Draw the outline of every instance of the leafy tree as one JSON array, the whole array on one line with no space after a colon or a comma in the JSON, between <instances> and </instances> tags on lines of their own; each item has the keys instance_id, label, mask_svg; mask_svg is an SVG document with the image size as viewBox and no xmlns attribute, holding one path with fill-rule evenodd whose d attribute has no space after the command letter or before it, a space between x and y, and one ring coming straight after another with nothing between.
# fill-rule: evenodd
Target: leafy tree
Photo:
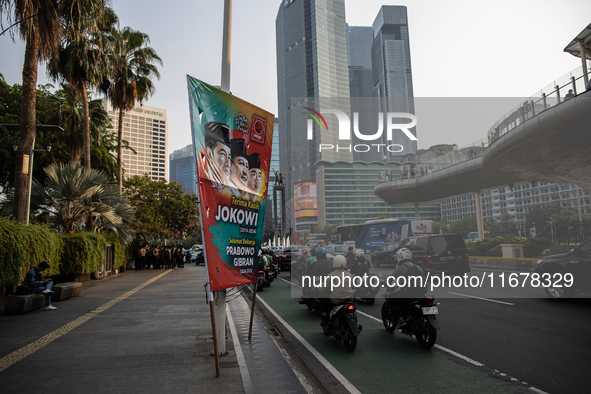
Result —
<instances>
[{"instance_id":1,"label":"leafy tree","mask_svg":"<svg viewBox=\"0 0 591 394\"><path fill-rule=\"evenodd\" d=\"M136 102L143 102L155 92L155 88L151 78L156 76L159 80L160 76L157 67L152 63L156 62L162 65L162 61L151 47L146 46L150 42L147 34L126 27L122 29L112 29L110 37L110 47L108 53L108 57L110 72L110 83L108 87L104 86L113 107L119 110L117 162L118 172L118 189L121 194L123 181L122 154L123 145L122 141L124 112L133 109Z\"/></svg>"},{"instance_id":2,"label":"leafy tree","mask_svg":"<svg viewBox=\"0 0 591 394\"><path fill-rule=\"evenodd\" d=\"M449 232L448 228L448 224L446 221L442 220L433 224L433 233L436 234L446 234Z\"/></svg>"},{"instance_id":3,"label":"leafy tree","mask_svg":"<svg viewBox=\"0 0 591 394\"><path fill-rule=\"evenodd\" d=\"M33 176L44 183L43 169L53 163L65 163L78 160L71 160L71 154L74 149L80 154L82 143L82 137L80 129L82 114L82 106L79 100L75 99L67 92L67 88L51 93L52 85L38 85L36 104L36 124L59 125L63 130L38 129L36 133L36 148L51 146L51 152L36 155L34 161ZM108 174L114 180L117 172L116 160L113 154L117 150L116 137L113 132L109 117L101 100L89 100L89 123L91 131L91 155L94 167ZM8 190L13 187L16 156L13 146L18 144L19 138L18 129L0 127L0 186L4 190ZM18 83L10 87L0 75L0 124L7 124L18 125L20 117L20 112L22 89ZM123 140L124 148L131 149L127 141Z\"/></svg>"},{"instance_id":4,"label":"leafy tree","mask_svg":"<svg viewBox=\"0 0 591 394\"><path fill-rule=\"evenodd\" d=\"M42 222L50 222L57 228L68 234L73 234L75 230L90 230L95 231L110 230L118 234L122 244L129 244L133 238L133 233L129 225L133 209L126 201L119 196L116 189L107 187L108 176L97 170L87 170L77 164L58 164L54 163L45 168L46 180L43 186L37 179L33 179L31 194L31 216L41 218ZM10 212L13 208L13 194L9 193L2 207L6 211Z\"/></svg>"},{"instance_id":5,"label":"leafy tree","mask_svg":"<svg viewBox=\"0 0 591 394\"><path fill-rule=\"evenodd\" d=\"M505 213L505 214L500 215L496 222L490 224L492 229L493 234L498 236L511 235L516 235L518 234L515 222L514 217L509 214Z\"/></svg>"},{"instance_id":6,"label":"leafy tree","mask_svg":"<svg viewBox=\"0 0 591 394\"><path fill-rule=\"evenodd\" d=\"M106 34L117 21L117 17L112 9L107 6L108 1L102 0L75 1L66 0L72 2L71 7L75 9L68 18L64 18L62 30L62 44L57 53L48 63L48 73L55 80L67 81L69 87L67 91L70 96L81 103L80 125L78 125L83 137L84 167L90 170L91 164L91 152L89 112L88 89L101 84L108 72L105 50L107 45ZM77 162L80 154L73 154L71 158Z\"/></svg>"},{"instance_id":7,"label":"leafy tree","mask_svg":"<svg viewBox=\"0 0 591 394\"><path fill-rule=\"evenodd\" d=\"M34 145L36 129L36 91L38 67L38 62L48 60L54 53L60 42L60 0L0 0L0 18L5 18L17 28L20 36L25 42L25 54L23 70L22 102L21 107L19 136L16 154L15 174L14 215L18 222L22 223L25 221L26 211L27 175L23 170L25 159ZM9 30L13 40L15 36L15 30Z\"/></svg>"},{"instance_id":8,"label":"leafy tree","mask_svg":"<svg viewBox=\"0 0 591 394\"><path fill-rule=\"evenodd\" d=\"M198 199L196 195L186 193L181 185L175 182L169 184L166 180L153 181L148 175L141 177L135 176L125 181L124 194L135 208L132 225L138 235L144 238L145 243L157 239L169 239L177 237L183 238L199 227L198 216Z\"/></svg>"},{"instance_id":9,"label":"leafy tree","mask_svg":"<svg viewBox=\"0 0 591 394\"><path fill-rule=\"evenodd\" d=\"M579 222L579 216L578 211L570 209L562 211L558 213L553 214L551 219L553 223L558 223ZM591 216L582 213L582 221L587 222L591 221Z\"/></svg>"},{"instance_id":10,"label":"leafy tree","mask_svg":"<svg viewBox=\"0 0 591 394\"><path fill-rule=\"evenodd\" d=\"M552 216L561 212L561 208L560 205L548 205L546 206L537 206L531 207L528 211L525 216L526 222L526 228L533 228L534 224L538 232L540 232L546 227L550 224Z\"/></svg>"},{"instance_id":11,"label":"leafy tree","mask_svg":"<svg viewBox=\"0 0 591 394\"><path fill-rule=\"evenodd\" d=\"M458 221L451 221L449 229L450 227L449 233L457 234L461 234L465 238L469 232L473 232L478 231L477 226L477 222L476 213L473 213ZM491 223L483 220L483 226L485 231L489 231L493 230Z\"/></svg>"}]
</instances>

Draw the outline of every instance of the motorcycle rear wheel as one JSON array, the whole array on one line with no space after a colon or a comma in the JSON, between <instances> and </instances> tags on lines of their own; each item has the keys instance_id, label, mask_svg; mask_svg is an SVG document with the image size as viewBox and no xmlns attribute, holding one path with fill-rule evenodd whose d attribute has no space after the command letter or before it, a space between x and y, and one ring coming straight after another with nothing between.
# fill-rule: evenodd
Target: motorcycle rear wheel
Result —
<instances>
[{"instance_id":1,"label":"motorcycle rear wheel","mask_svg":"<svg viewBox=\"0 0 591 394\"><path fill-rule=\"evenodd\" d=\"M350 332L348 332L343 339L343 343L346 350L351 351L351 352L355 350L357 343L357 337L355 336Z\"/></svg>"},{"instance_id":2,"label":"motorcycle rear wheel","mask_svg":"<svg viewBox=\"0 0 591 394\"><path fill-rule=\"evenodd\" d=\"M390 309L386 303L384 303L382 307L382 321L384 325L384 326L388 332L392 332L395 330L396 324L394 320L394 318L390 310Z\"/></svg>"},{"instance_id":3,"label":"motorcycle rear wheel","mask_svg":"<svg viewBox=\"0 0 591 394\"><path fill-rule=\"evenodd\" d=\"M426 349L429 349L434 346L437 336L437 330L430 324L426 322L421 326L421 332L416 334L415 335L417 341L420 346Z\"/></svg>"},{"instance_id":4,"label":"motorcycle rear wheel","mask_svg":"<svg viewBox=\"0 0 591 394\"><path fill-rule=\"evenodd\" d=\"M259 292L263 291L265 286L264 283L258 282L257 283L257 292Z\"/></svg>"}]
</instances>

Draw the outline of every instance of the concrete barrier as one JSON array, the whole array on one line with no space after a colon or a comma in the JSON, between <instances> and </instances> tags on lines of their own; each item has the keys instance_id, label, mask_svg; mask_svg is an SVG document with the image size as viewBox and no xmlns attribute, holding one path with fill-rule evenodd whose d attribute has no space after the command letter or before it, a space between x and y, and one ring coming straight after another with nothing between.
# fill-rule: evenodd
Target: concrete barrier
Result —
<instances>
[{"instance_id":1,"label":"concrete barrier","mask_svg":"<svg viewBox=\"0 0 591 394\"><path fill-rule=\"evenodd\" d=\"M515 258L497 257L475 256L470 256L470 268L479 269L495 269L504 270L527 271L534 271L537 258Z\"/></svg>"}]
</instances>

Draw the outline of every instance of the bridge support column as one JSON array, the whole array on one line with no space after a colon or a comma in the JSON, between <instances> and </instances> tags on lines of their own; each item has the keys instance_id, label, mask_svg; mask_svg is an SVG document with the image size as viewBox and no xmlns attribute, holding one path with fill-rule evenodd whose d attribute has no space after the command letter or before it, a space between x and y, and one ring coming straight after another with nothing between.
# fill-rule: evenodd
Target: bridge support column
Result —
<instances>
[{"instance_id":1,"label":"bridge support column","mask_svg":"<svg viewBox=\"0 0 591 394\"><path fill-rule=\"evenodd\" d=\"M583 43L582 39L579 43L582 63L583 72L585 85L586 86L589 81L588 73L587 71L586 54Z\"/></svg>"},{"instance_id":2,"label":"bridge support column","mask_svg":"<svg viewBox=\"0 0 591 394\"><path fill-rule=\"evenodd\" d=\"M476 208L477 228L478 232L478 236L480 241L484 240L483 219L482 211L481 192L479 191L475 191Z\"/></svg>"},{"instance_id":3,"label":"bridge support column","mask_svg":"<svg viewBox=\"0 0 591 394\"><path fill-rule=\"evenodd\" d=\"M419 203L417 202L415 202L415 218L419 219L420 218Z\"/></svg>"}]
</instances>

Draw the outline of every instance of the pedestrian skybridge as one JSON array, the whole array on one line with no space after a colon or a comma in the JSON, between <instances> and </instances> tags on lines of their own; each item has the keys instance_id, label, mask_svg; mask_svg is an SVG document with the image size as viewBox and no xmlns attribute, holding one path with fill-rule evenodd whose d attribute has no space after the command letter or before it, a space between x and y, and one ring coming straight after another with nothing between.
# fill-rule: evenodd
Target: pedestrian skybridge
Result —
<instances>
[{"instance_id":1,"label":"pedestrian skybridge","mask_svg":"<svg viewBox=\"0 0 591 394\"><path fill-rule=\"evenodd\" d=\"M422 203L438 203L449 197L524 181L558 183L575 183L591 193L591 91L585 92L585 71L576 70L563 77L564 84L556 83L538 93L535 97L531 97L497 121L489 130L486 141L476 146L464 148L421 162L409 162L403 164L419 168L428 168L428 171L413 171L413 175L406 179L381 183L374 188L374 194L392 206Z\"/></svg>"}]
</instances>

